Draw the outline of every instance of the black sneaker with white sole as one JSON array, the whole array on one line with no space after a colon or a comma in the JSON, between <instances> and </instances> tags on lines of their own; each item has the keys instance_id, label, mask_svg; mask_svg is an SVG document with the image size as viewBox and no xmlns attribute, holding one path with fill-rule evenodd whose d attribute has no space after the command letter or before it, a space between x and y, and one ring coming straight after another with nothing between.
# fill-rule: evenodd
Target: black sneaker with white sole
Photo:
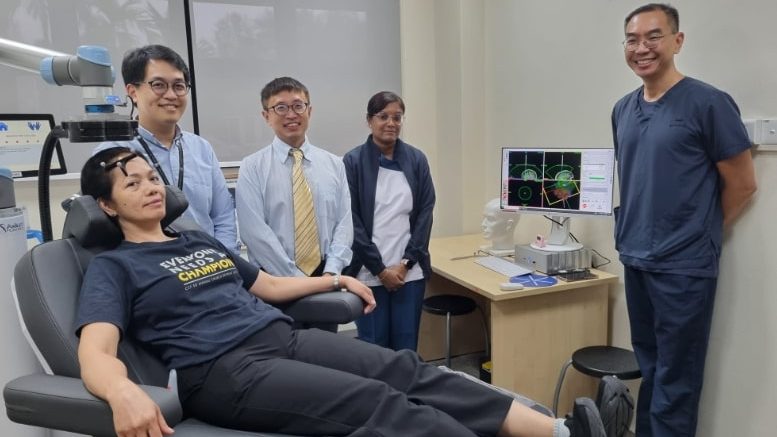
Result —
<instances>
[{"instance_id":1,"label":"black sneaker with white sole","mask_svg":"<svg viewBox=\"0 0 777 437\"><path fill-rule=\"evenodd\" d=\"M598 409L594 401L588 398L579 398L575 400L571 419L566 419L565 424L570 431L571 437L607 437Z\"/></svg>"}]
</instances>

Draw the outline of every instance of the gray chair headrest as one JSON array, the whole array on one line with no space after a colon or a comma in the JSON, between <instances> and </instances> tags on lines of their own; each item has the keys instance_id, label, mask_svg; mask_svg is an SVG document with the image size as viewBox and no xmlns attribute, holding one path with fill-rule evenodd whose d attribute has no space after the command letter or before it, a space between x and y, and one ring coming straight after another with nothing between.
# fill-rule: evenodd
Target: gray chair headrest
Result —
<instances>
[{"instance_id":1,"label":"gray chair headrest","mask_svg":"<svg viewBox=\"0 0 777 437\"><path fill-rule=\"evenodd\" d=\"M63 238L75 238L84 248L99 247L116 247L123 238L121 230L101 208L92 196L86 195L74 198L70 204L70 208L67 213L63 230ZM182 191L175 187L167 185L166 190L166 215L162 221L162 227L165 228L183 213L189 205Z\"/></svg>"}]
</instances>

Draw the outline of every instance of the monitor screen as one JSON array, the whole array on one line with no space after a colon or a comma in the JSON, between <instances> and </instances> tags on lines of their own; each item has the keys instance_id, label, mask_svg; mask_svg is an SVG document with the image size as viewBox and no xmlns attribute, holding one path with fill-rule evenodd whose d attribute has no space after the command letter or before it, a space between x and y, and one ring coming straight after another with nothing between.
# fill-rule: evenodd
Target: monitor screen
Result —
<instances>
[{"instance_id":1,"label":"monitor screen","mask_svg":"<svg viewBox=\"0 0 777 437\"><path fill-rule=\"evenodd\" d=\"M41 153L46 137L54 127L54 120L51 114L0 114L0 166L10 169L14 178L37 176ZM66 168L60 144L58 144L53 154L51 164L51 174L66 174Z\"/></svg>"},{"instance_id":2,"label":"monitor screen","mask_svg":"<svg viewBox=\"0 0 777 437\"><path fill-rule=\"evenodd\" d=\"M613 207L614 149L610 148L503 148L501 166L501 207L506 210L544 213L552 215L582 214L595 215L611 215Z\"/></svg>"}]
</instances>

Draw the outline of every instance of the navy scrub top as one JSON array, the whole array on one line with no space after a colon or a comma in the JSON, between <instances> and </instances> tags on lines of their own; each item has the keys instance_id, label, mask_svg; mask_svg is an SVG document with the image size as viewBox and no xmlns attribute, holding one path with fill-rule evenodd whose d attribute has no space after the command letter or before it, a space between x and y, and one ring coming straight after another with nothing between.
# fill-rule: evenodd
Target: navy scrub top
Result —
<instances>
[{"instance_id":1,"label":"navy scrub top","mask_svg":"<svg viewBox=\"0 0 777 437\"><path fill-rule=\"evenodd\" d=\"M716 277L721 246L723 217L720 199L720 183L716 163L736 155L750 147L750 142L741 119L738 107L729 95L696 79L685 77L664 94L657 102L645 102L642 87L622 98L615 106L611 117L620 186L620 206L615 211L615 238L621 261L626 265L645 270L705 277Z\"/></svg>"}]
</instances>

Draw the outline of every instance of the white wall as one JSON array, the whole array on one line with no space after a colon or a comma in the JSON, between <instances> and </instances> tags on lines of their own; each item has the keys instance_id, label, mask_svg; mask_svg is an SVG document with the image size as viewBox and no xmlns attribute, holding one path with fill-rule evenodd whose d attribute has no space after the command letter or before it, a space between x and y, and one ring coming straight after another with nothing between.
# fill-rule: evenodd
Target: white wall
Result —
<instances>
[{"instance_id":1,"label":"white wall","mask_svg":"<svg viewBox=\"0 0 777 437\"><path fill-rule=\"evenodd\" d=\"M524 1L494 0L404 0L401 4L403 71L403 88L409 115L403 138L428 152L438 195L434 229L435 236L478 232L482 205L499 193L499 149L504 146L540 146L612 145L609 116L615 100L641 84L625 64L621 45L625 15L644 2L604 0L546 0ZM773 435L771 415L777 404L772 388L777 386L776 363L777 324L769 315L777 310L777 294L769 272L777 263L777 238L769 231L777 210L771 188L777 181L777 152L755 154L757 176L760 189L752 206L725 239L698 436ZM771 19L777 15L777 1L755 0L743 4L734 0L689 0L672 2L680 11L681 28L686 34L685 46L676 61L681 71L727 91L736 99L745 118L777 118L777 57L773 56L775 36ZM622 267L613 248L612 219L575 219L573 230L582 241L614 260L605 270L622 275ZM622 283L611 294L611 342L616 345L629 347L629 332ZM548 227L536 216L521 217L517 237L525 240Z\"/></svg>"}]
</instances>

